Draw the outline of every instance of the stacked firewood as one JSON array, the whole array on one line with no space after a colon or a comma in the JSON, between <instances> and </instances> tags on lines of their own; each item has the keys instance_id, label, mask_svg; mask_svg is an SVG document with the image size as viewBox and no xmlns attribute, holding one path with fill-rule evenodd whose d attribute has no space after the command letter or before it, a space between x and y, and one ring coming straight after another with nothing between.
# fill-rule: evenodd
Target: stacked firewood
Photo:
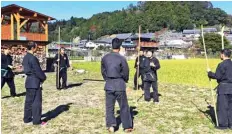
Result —
<instances>
[{"instance_id":1,"label":"stacked firewood","mask_svg":"<svg viewBox=\"0 0 232 134\"><path fill-rule=\"evenodd\" d=\"M12 45L11 50L11 55L13 59L13 66L14 66L17 68L13 71L17 72L21 72L23 71L22 64L23 58L26 54L27 50L26 46L22 45ZM43 70L46 70L46 53L45 46L38 46L37 52L36 52L35 56L39 59L40 65ZM5 45L7 44L2 44L2 48L7 47L9 47L9 44ZM3 50L2 51L3 53Z\"/></svg>"}]
</instances>

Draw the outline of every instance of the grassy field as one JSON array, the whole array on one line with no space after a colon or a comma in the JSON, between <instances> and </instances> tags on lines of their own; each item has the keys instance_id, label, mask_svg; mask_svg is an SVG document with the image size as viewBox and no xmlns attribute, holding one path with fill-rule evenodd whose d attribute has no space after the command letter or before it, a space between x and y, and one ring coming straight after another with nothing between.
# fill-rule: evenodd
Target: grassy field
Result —
<instances>
[{"instance_id":1,"label":"grassy field","mask_svg":"<svg viewBox=\"0 0 232 134\"><path fill-rule=\"evenodd\" d=\"M137 102L143 93L141 90L136 91L132 90L133 86L133 79L134 71L133 67L134 61L129 61L130 69L130 80L127 85L128 89L127 91L129 103L134 120L134 134L174 133L232 133L232 130L220 131L215 129L210 115L212 115L212 107L208 106L211 104L211 92L209 89L209 84L206 72L205 61L200 59L196 59L192 60L165 60L161 61L161 68L158 73L159 81L160 105L155 105L152 103L145 103L142 98ZM48 121L48 125L43 127L38 126L26 125L23 122L23 112L25 95L24 79L16 75L16 80L17 93L21 93L21 96L15 98L7 97L9 94L9 90L6 84L2 90L2 107L1 111L2 119L2 133L5 134L57 134L95 134L107 133L105 126L105 99L103 87L104 87L104 82L83 81L84 78L95 79L102 79L100 71L100 62L85 62L83 63L74 63L73 65L74 69L86 69L88 72L84 74L76 74L75 71L69 71L68 83L73 86L66 90L57 91L55 87L55 73L47 73L48 80L43 84L43 119ZM220 61L218 60L210 60L211 69L214 70ZM123 133L122 128L121 128L115 133ZM116 105L116 111L119 111L118 105ZM119 114L116 112L116 117Z\"/></svg>"}]
</instances>

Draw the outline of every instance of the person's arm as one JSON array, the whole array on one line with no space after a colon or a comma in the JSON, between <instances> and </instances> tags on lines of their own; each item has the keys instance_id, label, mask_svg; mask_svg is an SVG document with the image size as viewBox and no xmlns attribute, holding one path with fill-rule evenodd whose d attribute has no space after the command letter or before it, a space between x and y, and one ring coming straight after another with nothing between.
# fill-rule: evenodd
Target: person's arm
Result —
<instances>
[{"instance_id":1,"label":"person's arm","mask_svg":"<svg viewBox=\"0 0 232 134\"><path fill-rule=\"evenodd\" d=\"M58 64L57 59L58 61L58 54L56 54L54 58L54 63L57 64Z\"/></svg>"},{"instance_id":2,"label":"person's arm","mask_svg":"<svg viewBox=\"0 0 232 134\"><path fill-rule=\"evenodd\" d=\"M103 56L101 63L101 72L104 80L107 80L107 74L104 63L104 58Z\"/></svg>"},{"instance_id":3,"label":"person's arm","mask_svg":"<svg viewBox=\"0 0 232 134\"><path fill-rule=\"evenodd\" d=\"M224 66L219 64L216 70L216 73L214 73L211 71L208 72L208 77L212 79L214 79L221 80L223 76L225 73L225 69L222 67Z\"/></svg>"},{"instance_id":4,"label":"person's arm","mask_svg":"<svg viewBox=\"0 0 232 134\"><path fill-rule=\"evenodd\" d=\"M154 58L153 57L152 61L154 64L154 66L151 66L154 71L158 70L159 68L160 70L160 64L158 59Z\"/></svg>"},{"instance_id":5,"label":"person's arm","mask_svg":"<svg viewBox=\"0 0 232 134\"><path fill-rule=\"evenodd\" d=\"M35 57L33 57L31 61L33 70L36 76L37 77L42 81L40 82L44 82L46 79L46 75L45 74L42 70L39 63L38 59Z\"/></svg>"},{"instance_id":6,"label":"person's arm","mask_svg":"<svg viewBox=\"0 0 232 134\"><path fill-rule=\"evenodd\" d=\"M127 83L129 79L129 69L128 64L126 60L127 59L123 59L121 64L123 77L124 81Z\"/></svg>"},{"instance_id":7,"label":"person's arm","mask_svg":"<svg viewBox=\"0 0 232 134\"><path fill-rule=\"evenodd\" d=\"M134 69L135 68L139 67L138 66L138 56L135 61Z\"/></svg>"},{"instance_id":8,"label":"person's arm","mask_svg":"<svg viewBox=\"0 0 232 134\"><path fill-rule=\"evenodd\" d=\"M70 67L69 60L68 56L66 54L66 63L67 61L66 65L67 63L67 68L69 68Z\"/></svg>"},{"instance_id":9,"label":"person's arm","mask_svg":"<svg viewBox=\"0 0 232 134\"><path fill-rule=\"evenodd\" d=\"M8 67L7 61L5 56L3 55L1 55L1 69L7 69Z\"/></svg>"}]
</instances>

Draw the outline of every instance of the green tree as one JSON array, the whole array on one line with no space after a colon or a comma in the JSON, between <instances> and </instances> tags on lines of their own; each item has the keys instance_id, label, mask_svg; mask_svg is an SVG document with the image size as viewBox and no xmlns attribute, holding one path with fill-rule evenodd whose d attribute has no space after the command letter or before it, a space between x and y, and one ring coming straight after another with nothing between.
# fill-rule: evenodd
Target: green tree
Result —
<instances>
[{"instance_id":1,"label":"green tree","mask_svg":"<svg viewBox=\"0 0 232 134\"><path fill-rule=\"evenodd\" d=\"M217 52L221 50L222 48L221 35L216 33L208 33L204 34L204 36L206 48L209 52L210 49L212 52ZM224 37L224 42L225 48L232 48L229 41ZM202 50L203 48L204 50L203 45L202 37L199 38L200 43L200 47Z\"/></svg>"}]
</instances>

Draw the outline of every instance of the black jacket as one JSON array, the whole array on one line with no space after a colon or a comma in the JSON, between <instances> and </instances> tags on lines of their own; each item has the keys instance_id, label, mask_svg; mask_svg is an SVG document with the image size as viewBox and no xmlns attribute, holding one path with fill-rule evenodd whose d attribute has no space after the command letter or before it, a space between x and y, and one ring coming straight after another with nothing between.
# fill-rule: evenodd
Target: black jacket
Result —
<instances>
[{"instance_id":1,"label":"black jacket","mask_svg":"<svg viewBox=\"0 0 232 134\"><path fill-rule=\"evenodd\" d=\"M13 78L14 76L14 74L11 68L8 67L8 65L11 65L12 66L13 59L12 58L10 55L1 54L1 69L4 69L8 71L5 77L4 75L4 78Z\"/></svg>"},{"instance_id":2,"label":"black jacket","mask_svg":"<svg viewBox=\"0 0 232 134\"><path fill-rule=\"evenodd\" d=\"M212 71L208 72L208 77L214 79L216 79L219 84L217 90L218 88L218 93L221 94L232 94L232 61L230 59L226 59L228 60L225 60L219 64L217 68L215 73L211 72Z\"/></svg>"},{"instance_id":3,"label":"black jacket","mask_svg":"<svg viewBox=\"0 0 232 134\"><path fill-rule=\"evenodd\" d=\"M144 61L146 57L143 55L139 57L139 64L140 64ZM137 68L138 64L137 66L138 62L138 56L135 61L134 69L135 68ZM143 69L140 65L139 67L139 73L142 74L143 73ZM136 69L136 71L137 71L137 70Z\"/></svg>"},{"instance_id":4,"label":"black jacket","mask_svg":"<svg viewBox=\"0 0 232 134\"><path fill-rule=\"evenodd\" d=\"M125 81L126 82L128 82L129 78L129 68L126 59L118 53L113 52L106 55L102 58L101 65L101 72L103 77L106 82L105 86L105 90L118 91L125 91L126 87Z\"/></svg>"},{"instance_id":5,"label":"black jacket","mask_svg":"<svg viewBox=\"0 0 232 134\"><path fill-rule=\"evenodd\" d=\"M150 58L147 58L147 57L142 61L141 60L140 65L143 71L143 73L146 73L153 72L155 75L157 79L157 70L160 69L160 64L158 59L154 57ZM150 63L154 62L152 63L154 63L155 67L150 66Z\"/></svg>"},{"instance_id":6,"label":"black jacket","mask_svg":"<svg viewBox=\"0 0 232 134\"><path fill-rule=\"evenodd\" d=\"M32 88L36 89L40 87L40 84L46 80L46 76L44 72L43 72L41 68L38 60L37 57L36 58L33 54L29 53L28 53L24 56L23 61L23 70L24 72L27 76L25 84L25 88Z\"/></svg>"},{"instance_id":7,"label":"black jacket","mask_svg":"<svg viewBox=\"0 0 232 134\"><path fill-rule=\"evenodd\" d=\"M61 67L65 67L66 68L70 67L69 60L67 54L64 54L63 57L60 53L60 57L59 66ZM53 61L57 64L58 64L57 59L58 61L58 54L56 54L54 60L56 61Z\"/></svg>"}]
</instances>

